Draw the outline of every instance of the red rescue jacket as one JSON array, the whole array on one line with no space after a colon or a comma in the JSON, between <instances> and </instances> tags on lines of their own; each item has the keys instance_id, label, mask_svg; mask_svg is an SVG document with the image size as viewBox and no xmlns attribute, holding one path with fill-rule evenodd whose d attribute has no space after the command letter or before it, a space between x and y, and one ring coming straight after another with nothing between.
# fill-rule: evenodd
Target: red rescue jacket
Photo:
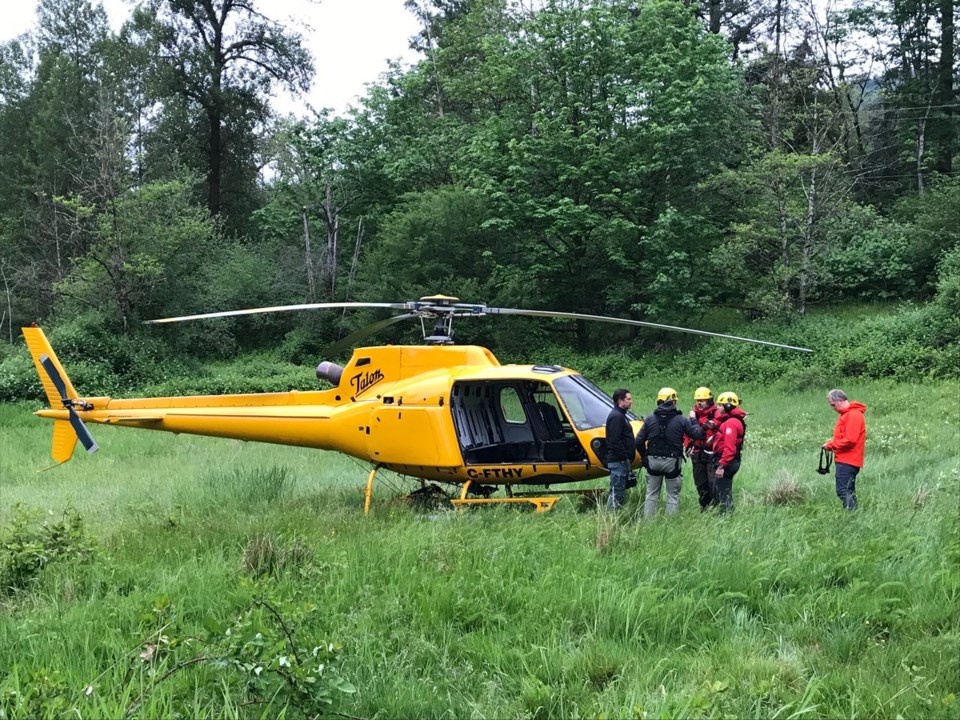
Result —
<instances>
[{"instance_id":1,"label":"red rescue jacket","mask_svg":"<svg viewBox=\"0 0 960 720\"><path fill-rule=\"evenodd\" d=\"M835 462L852 465L859 468L863 467L864 450L866 435L864 413L867 409L865 405L856 401L851 401L848 407L840 413L835 426L833 437L826 445L826 449L834 451Z\"/></svg>"},{"instance_id":2,"label":"red rescue jacket","mask_svg":"<svg viewBox=\"0 0 960 720\"><path fill-rule=\"evenodd\" d=\"M714 442L714 452L720 467L725 467L738 458L743 441L745 426L742 419L746 417L746 412L735 406L729 413L718 413L717 419L720 423Z\"/></svg>"},{"instance_id":3,"label":"red rescue jacket","mask_svg":"<svg viewBox=\"0 0 960 720\"><path fill-rule=\"evenodd\" d=\"M716 419L719 409L715 404L712 404L704 410L699 409L695 404L693 411L696 417L696 421L703 429L706 437L702 440L694 440L688 436L684 438L684 446L692 449L692 453L694 460L706 462L706 456L702 456L703 450L712 451L715 436L718 430L716 425L707 426L707 422L712 421L716 424Z\"/></svg>"}]
</instances>

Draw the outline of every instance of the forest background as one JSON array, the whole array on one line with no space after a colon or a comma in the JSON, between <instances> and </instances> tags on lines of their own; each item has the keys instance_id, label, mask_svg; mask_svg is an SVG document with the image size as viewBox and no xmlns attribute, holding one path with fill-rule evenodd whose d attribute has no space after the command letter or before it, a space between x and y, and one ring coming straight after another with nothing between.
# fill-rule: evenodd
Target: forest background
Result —
<instances>
[{"instance_id":1,"label":"forest background","mask_svg":"<svg viewBox=\"0 0 960 720\"><path fill-rule=\"evenodd\" d=\"M440 292L495 305L612 315L719 329L764 319L767 334L833 345L821 360L840 373L901 376L954 375L960 364L960 185L953 170L957 151L957 57L954 2L872 0L842 7L781 0L762 2L427 0L407 3L423 27L410 41L421 59L409 67L392 66L346 116L278 117L271 111L271 92L309 88L313 64L296 30L270 21L254 3L232 0L137 3L129 20L113 33L101 5L84 0L41 0L36 30L0 46L0 276L2 284L0 398L37 397L28 359L16 346L19 325L46 322L82 385L113 393L150 381L196 375L204 362L262 350L277 361L315 363L326 344L374 318L363 313L285 314L146 329L141 320L197 312L305 302L402 300ZM459 339L491 344L505 357L625 350L632 354L689 346L675 337L575 324L505 320L460 329ZM820 306L901 300L847 338L828 320L803 320ZM399 329L382 341L416 340Z\"/></svg>"}]
</instances>

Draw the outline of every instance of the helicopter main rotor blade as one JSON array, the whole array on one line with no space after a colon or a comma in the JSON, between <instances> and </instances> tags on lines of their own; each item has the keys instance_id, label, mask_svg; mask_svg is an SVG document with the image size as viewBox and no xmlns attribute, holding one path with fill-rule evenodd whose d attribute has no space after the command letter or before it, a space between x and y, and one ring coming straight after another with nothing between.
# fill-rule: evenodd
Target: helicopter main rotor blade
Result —
<instances>
[{"instance_id":1,"label":"helicopter main rotor blade","mask_svg":"<svg viewBox=\"0 0 960 720\"><path fill-rule=\"evenodd\" d=\"M346 349L351 348L361 340L387 327L407 319L417 317L412 313L407 313L398 315L364 326L336 342L324 348L325 354L329 356L335 355Z\"/></svg>"},{"instance_id":2,"label":"helicopter main rotor blade","mask_svg":"<svg viewBox=\"0 0 960 720\"><path fill-rule=\"evenodd\" d=\"M549 317L576 320L586 320L652 328L728 339L803 352L813 352L812 349L773 342L750 338L651 322L620 318L574 313L551 311L529 310L509 308L488 308L482 311L487 314L516 315L522 315L538 317Z\"/></svg>"},{"instance_id":3,"label":"helicopter main rotor blade","mask_svg":"<svg viewBox=\"0 0 960 720\"><path fill-rule=\"evenodd\" d=\"M176 317L156 319L144 321L144 324L161 324L195 320L270 313L320 309L365 308L382 308L403 310L409 307L405 303L341 302L339 303L314 303L280 306L274 306L228 311L207 313Z\"/></svg>"}]
</instances>

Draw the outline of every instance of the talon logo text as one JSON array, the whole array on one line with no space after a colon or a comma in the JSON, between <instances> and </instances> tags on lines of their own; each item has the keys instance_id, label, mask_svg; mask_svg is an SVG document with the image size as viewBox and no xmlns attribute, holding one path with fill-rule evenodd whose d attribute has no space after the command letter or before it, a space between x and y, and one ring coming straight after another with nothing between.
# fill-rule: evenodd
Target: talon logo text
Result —
<instances>
[{"instance_id":1,"label":"talon logo text","mask_svg":"<svg viewBox=\"0 0 960 720\"><path fill-rule=\"evenodd\" d=\"M359 395L384 379L383 373L379 368L371 371L360 373L350 378L350 384L353 389L355 394Z\"/></svg>"}]
</instances>

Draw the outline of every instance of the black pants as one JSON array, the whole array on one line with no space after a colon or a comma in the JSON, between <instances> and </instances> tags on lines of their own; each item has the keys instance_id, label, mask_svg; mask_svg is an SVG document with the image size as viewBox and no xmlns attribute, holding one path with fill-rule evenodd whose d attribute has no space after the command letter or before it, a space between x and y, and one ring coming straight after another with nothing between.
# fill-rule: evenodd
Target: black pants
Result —
<instances>
[{"instance_id":1,"label":"black pants","mask_svg":"<svg viewBox=\"0 0 960 720\"><path fill-rule=\"evenodd\" d=\"M836 493L842 503L844 508L848 510L853 510L857 508L856 487L856 478L861 468L845 463L837 462L835 466Z\"/></svg>"},{"instance_id":2,"label":"black pants","mask_svg":"<svg viewBox=\"0 0 960 720\"><path fill-rule=\"evenodd\" d=\"M695 485L699 498L699 502L701 510L717 504L713 475L710 471L710 460L698 460L695 454L692 459L692 472Z\"/></svg>"},{"instance_id":3,"label":"black pants","mask_svg":"<svg viewBox=\"0 0 960 720\"><path fill-rule=\"evenodd\" d=\"M737 458L724 468L724 474L722 478L716 478L715 473L718 467L717 463L711 465L710 472L714 477L717 504L719 504L721 513L729 512L733 512L734 508L732 488L734 477L740 469L740 460Z\"/></svg>"}]
</instances>

